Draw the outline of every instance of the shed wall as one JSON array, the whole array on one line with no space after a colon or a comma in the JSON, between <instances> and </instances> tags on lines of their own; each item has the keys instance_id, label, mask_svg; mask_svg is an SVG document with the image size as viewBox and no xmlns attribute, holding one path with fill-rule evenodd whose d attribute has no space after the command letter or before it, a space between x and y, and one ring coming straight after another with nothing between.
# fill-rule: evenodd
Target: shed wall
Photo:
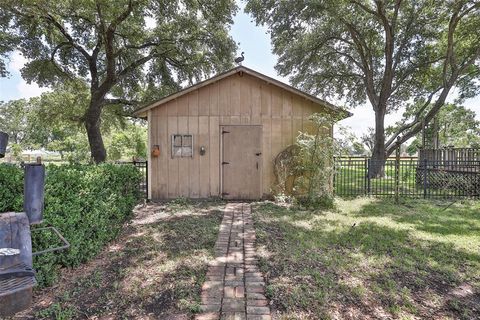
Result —
<instances>
[{"instance_id":1,"label":"shed wall","mask_svg":"<svg viewBox=\"0 0 480 320\"><path fill-rule=\"evenodd\" d=\"M307 118L314 112L323 112L318 104L257 78L246 74L235 74L186 94L148 111L149 137L149 150L155 145L160 145L160 157L152 157L149 151L149 183L150 199L164 199L180 197L199 198L218 197L221 192L220 166L221 156L220 125L262 125L263 129L263 164L262 191L265 196L269 194L275 179L273 168L274 160L278 153L293 143L300 131L309 131L311 124ZM171 158L170 136L174 134L192 134L194 138L194 158ZM205 146L207 153L203 156L199 155L200 146Z\"/></svg>"}]
</instances>

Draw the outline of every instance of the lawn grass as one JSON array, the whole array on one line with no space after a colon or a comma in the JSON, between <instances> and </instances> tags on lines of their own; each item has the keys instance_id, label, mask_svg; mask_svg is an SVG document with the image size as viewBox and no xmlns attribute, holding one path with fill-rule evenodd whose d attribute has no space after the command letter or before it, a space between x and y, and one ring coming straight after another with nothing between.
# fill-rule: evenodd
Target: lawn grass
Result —
<instances>
[{"instance_id":1,"label":"lawn grass","mask_svg":"<svg viewBox=\"0 0 480 320\"><path fill-rule=\"evenodd\" d=\"M147 204L136 209L134 218L117 240L113 243L93 261L77 269L64 271L62 278L55 287L34 292L34 303L33 308L17 316L22 319L184 319L192 319L194 314L199 311L201 286L204 282L208 262L214 257L213 250L222 216L223 202L201 202L191 203L185 198L165 204Z\"/></svg>"},{"instance_id":2,"label":"lawn grass","mask_svg":"<svg viewBox=\"0 0 480 320\"><path fill-rule=\"evenodd\" d=\"M480 319L480 202L454 203L410 200L398 205L386 200L359 198L351 201L338 200L336 210L314 212L279 206L269 203L259 203L253 209L261 267L267 278L267 295L272 301L276 319Z\"/></svg>"},{"instance_id":3,"label":"lawn grass","mask_svg":"<svg viewBox=\"0 0 480 320\"><path fill-rule=\"evenodd\" d=\"M367 179L367 159L344 159L337 160L335 182L334 186L336 194L340 196L360 196L367 195L368 193L376 195L388 195L393 196L395 193L395 160L390 159L386 161L384 169L385 171L385 176L381 178L375 178ZM399 193L405 195L414 195L421 196L423 192L422 186L417 185L416 180L417 162L411 159L403 159L400 161L399 174Z\"/></svg>"}]
</instances>

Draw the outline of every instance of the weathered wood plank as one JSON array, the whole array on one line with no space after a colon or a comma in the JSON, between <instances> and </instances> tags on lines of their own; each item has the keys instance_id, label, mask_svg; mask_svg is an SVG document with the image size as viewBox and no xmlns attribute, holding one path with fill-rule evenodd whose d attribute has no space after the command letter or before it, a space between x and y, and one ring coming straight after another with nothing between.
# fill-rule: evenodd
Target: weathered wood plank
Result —
<instances>
[{"instance_id":1,"label":"weathered wood plank","mask_svg":"<svg viewBox=\"0 0 480 320\"><path fill-rule=\"evenodd\" d=\"M219 114L219 105L220 87L218 82L216 82L208 86L209 90L209 95L210 103L209 108L210 106L210 111L209 115L214 116L220 115Z\"/></svg>"},{"instance_id":2,"label":"weathered wood plank","mask_svg":"<svg viewBox=\"0 0 480 320\"><path fill-rule=\"evenodd\" d=\"M188 94L188 102L189 116L198 116L199 114L199 94L198 90L195 90Z\"/></svg>"},{"instance_id":3,"label":"weathered wood plank","mask_svg":"<svg viewBox=\"0 0 480 320\"><path fill-rule=\"evenodd\" d=\"M168 146L167 156L169 160L168 161L168 198L175 198L179 196L179 183L178 178L179 168L179 164L177 159L172 159L171 146L171 136L178 133L178 117L168 117L168 136L166 137Z\"/></svg>"},{"instance_id":4,"label":"weathered wood plank","mask_svg":"<svg viewBox=\"0 0 480 320\"><path fill-rule=\"evenodd\" d=\"M188 133L193 135L193 158L186 158L188 162L188 168L189 182L188 187L189 193L189 197L194 198L199 198L200 194L200 176L199 163L200 159L199 150L199 116L190 116L188 119Z\"/></svg>"},{"instance_id":5,"label":"weathered wood plank","mask_svg":"<svg viewBox=\"0 0 480 320\"><path fill-rule=\"evenodd\" d=\"M189 162L193 159L185 157L179 157L174 159L179 163L178 177L179 191L178 196L188 197L189 195L190 174L189 167ZM189 134L188 117L178 117L178 134Z\"/></svg>"},{"instance_id":6,"label":"weathered wood plank","mask_svg":"<svg viewBox=\"0 0 480 320\"><path fill-rule=\"evenodd\" d=\"M220 174L219 176L220 168L220 122L218 116L211 116L209 119L209 135L210 137L209 150L206 151L210 153L210 159L209 157L210 165L209 175L210 179L210 196L220 196Z\"/></svg>"},{"instance_id":7,"label":"weathered wood plank","mask_svg":"<svg viewBox=\"0 0 480 320\"><path fill-rule=\"evenodd\" d=\"M211 147L209 145L209 116L199 116L198 133L198 141L196 149L198 150L199 168L198 166L199 174L199 198L206 198L210 196L210 153L209 151ZM206 151L204 155L200 155L200 149L203 145Z\"/></svg>"}]
</instances>

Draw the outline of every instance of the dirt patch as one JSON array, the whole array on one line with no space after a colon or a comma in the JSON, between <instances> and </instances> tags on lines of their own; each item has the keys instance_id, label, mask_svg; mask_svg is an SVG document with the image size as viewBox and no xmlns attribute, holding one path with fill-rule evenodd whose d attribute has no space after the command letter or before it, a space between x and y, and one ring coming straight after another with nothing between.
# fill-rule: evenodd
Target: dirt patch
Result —
<instances>
[{"instance_id":1,"label":"dirt patch","mask_svg":"<svg viewBox=\"0 0 480 320\"><path fill-rule=\"evenodd\" d=\"M213 250L222 216L223 204L201 202L193 204L149 204L135 208L135 218L126 225L117 240L108 245L97 258L75 269L63 269L59 280L54 286L36 290L34 294L34 305L28 310L18 315L13 319L191 319L198 310L200 303L200 289L204 279L208 261L213 257Z\"/></svg>"}]
</instances>

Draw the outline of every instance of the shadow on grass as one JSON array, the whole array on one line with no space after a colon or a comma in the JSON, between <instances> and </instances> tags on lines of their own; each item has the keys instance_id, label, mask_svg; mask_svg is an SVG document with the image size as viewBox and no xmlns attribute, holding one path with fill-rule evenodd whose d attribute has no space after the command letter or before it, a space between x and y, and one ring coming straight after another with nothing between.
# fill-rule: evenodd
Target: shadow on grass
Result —
<instances>
[{"instance_id":1,"label":"shadow on grass","mask_svg":"<svg viewBox=\"0 0 480 320\"><path fill-rule=\"evenodd\" d=\"M345 319L374 318L380 319L413 315L423 318L433 318L452 317L458 319L471 319L480 313L478 306L480 302L480 255L460 250L452 243L417 238L413 230L394 227L403 222L404 207L397 208L398 216L389 211L392 227L370 221L364 221L358 217L369 217L368 211L377 216L377 208L390 205L376 202L365 206L350 214L351 220L346 220L342 213L317 214L264 205L255 209L255 225L258 235L258 242L265 252L261 261L262 269L268 276L268 294L277 309L285 316L296 318L300 315L310 319L337 318ZM427 217L425 221L418 217L409 222L420 227L426 223L435 223ZM458 294L458 287L467 287L465 292ZM473 234L466 223L463 231Z\"/></svg>"},{"instance_id":2,"label":"shadow on grass","mask_svg":"<svg viewBox=\"0 0 480 320\"><path fill-rule=\"evenodd\" d=\"M189 206L186 210L178 209L173 213L160 206L149 205L151 215L157 215L154 223L130 224L118 240L114 243L93 262L86 266L86 272L64 287L55 294L54 303L47 308L37 305L31 313L35 319L44 318L58 319L62 317L80 319L96 317L104 317L118 319L140 318L145 319L190 319L199 308L201 285L203 284L208 262L213 256L213 251L222 215L220 207L210 208L201 204Z\"/></svg>"}]
</instances>

